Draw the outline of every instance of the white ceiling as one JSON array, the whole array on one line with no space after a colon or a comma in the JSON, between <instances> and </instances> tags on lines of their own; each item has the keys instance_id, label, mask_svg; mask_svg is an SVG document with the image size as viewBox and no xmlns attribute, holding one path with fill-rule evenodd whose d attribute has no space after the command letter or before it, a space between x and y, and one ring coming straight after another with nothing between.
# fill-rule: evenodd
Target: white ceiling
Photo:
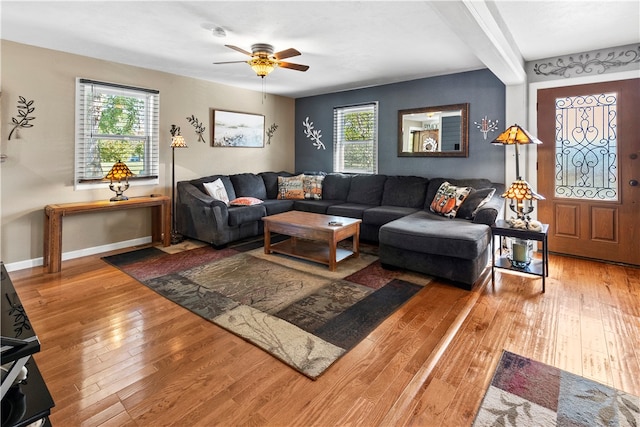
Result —
<instances>
[{"instance_id":1,"label":"white ceiling","mask_svg":"<svg viewBox=\"0 0 640 427\"><path fill-rule=\"evenodd\" d=\"M223 45L232 44L249 51L253 43L271 43L277 51L293 47L303 54L286 61L310 65L308 72L278 69L265 78L267 93L300 97L485 68L489 68L507 85L524 80L523 62L640 42L640 1L496 1L470 0L424 1L223 1L2 1L0 34L3 39L255 90L262 90L262 82L245 63L214 66L213 62L243 60L249 58ZM214 37L211 30L215 27L225 28L226 38Z\"/></svg>"}]
</instances>

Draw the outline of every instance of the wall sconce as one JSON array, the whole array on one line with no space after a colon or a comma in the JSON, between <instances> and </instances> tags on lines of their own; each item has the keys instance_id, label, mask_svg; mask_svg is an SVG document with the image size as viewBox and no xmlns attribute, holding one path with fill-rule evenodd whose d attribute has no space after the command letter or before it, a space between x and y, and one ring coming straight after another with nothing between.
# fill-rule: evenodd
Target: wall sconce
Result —
<instances>
[{"instance_id":1,"label":"wall sconce","mask_svg":"<svg viewBox=\"0 0 640 427\"><path fill-rule=\"evenodd\" d=\"M112 167L105 178L110 180L109 188L117 194L109 201L119 201L128 200L128 197L124 196L123 192L129 188L128 178L134 175L127 166L122 162L119 159Z\"/></svg>"},{"instance_id":2,"label":"wall sconce","mask_svg":"<svg viewBox=\"0 0 640 427\"><path fill-rule=\"evenodd\" d=\"M172 136L170 148L172 148L172 195L171 199L172 203L172 217L171 240L171 244L176 244L181 242L184 238L177 232L176 221L176 210L175 187L175 148L188 148L185 140L180 134L180 127L171 124L170 132Z\"/></svg>"}]
</instances>

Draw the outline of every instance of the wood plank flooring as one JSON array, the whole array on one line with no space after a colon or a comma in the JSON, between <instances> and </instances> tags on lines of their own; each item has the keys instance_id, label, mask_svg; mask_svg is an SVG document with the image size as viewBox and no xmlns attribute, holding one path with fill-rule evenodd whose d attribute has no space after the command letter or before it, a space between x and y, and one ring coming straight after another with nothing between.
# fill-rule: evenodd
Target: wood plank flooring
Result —
<instances>
[{"instance_id":1,"label":"wood plank flooring","mask_svg":"<svg viewBox=\"0 0 640 427\"><path fill-rule=\"evenodd\" d=\"M9 273L42 343L42 351L35 357L56 403L50 418L54 426L362 426L470 426L503 349L576 373L640 396L640 269L552 255L546 293L542 295L540 279L497 270L495 286L485 274L485 283L470 293L467 317L456 324L458 331L445 342L435 342L433 331L452 327L452 305L465 303L455 296L460 292L445 282L438 283L436 294L420 292L316 381L309 380L256 347L168 301L95 256L65 261L61 273L45 274L43 268L33 268Z\"/></svg>"}]
</instances>

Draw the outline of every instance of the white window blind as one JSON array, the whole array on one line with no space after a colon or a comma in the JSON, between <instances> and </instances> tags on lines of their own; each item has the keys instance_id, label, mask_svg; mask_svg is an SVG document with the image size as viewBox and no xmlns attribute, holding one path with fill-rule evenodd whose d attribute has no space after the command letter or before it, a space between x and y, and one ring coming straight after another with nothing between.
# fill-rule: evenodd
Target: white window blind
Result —
<instances>
[{"instance_id":1,"label":"white window blind","mask_svg":"<svg viewBox=\"0 0 640 427\"><path fill-rule=\"evenodd\" d=\"M75 176L74 182L76 188L99 182L104 178L114 163L120 160L128 166L134 175L130 180L151 180L157 183L159 170L159 91L133 87L84 79L76 79L76 131Z\"/></svg>"},{"instance_id":2,"label":"white window blind","mask_svg":"<svg viewBox=\"0 0 640 427\"><path fill-rule=\"evenodd\" d=\"M366 173L373 174L378 172L378 161L377 157L378 147L378 102L340 107L334 107L334 142L333 165L335 172L354 173Z\"/></svg>"}]
</instances>

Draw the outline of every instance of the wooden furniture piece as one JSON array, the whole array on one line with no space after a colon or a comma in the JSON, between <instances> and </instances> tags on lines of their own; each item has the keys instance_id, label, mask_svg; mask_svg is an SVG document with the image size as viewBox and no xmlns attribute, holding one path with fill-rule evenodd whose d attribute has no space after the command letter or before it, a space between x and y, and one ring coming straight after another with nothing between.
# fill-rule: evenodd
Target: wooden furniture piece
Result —
<instances>
[{"instance_id":1,"label":"wooden furniture piece","mask_svg":"<svg viewBox=\"0 0 640 427\"><path fill-rule=\"evenodd\" d=\"M107 200L47 205L45 208L43 264L47 269L47 273L55 273L61 271L62 243L62 217L80 214L124 210L122 209L144 208L151 207L152 225L152 242L161 241L165 247L170 245L171 233L171 205L169 197L161 195L153 196L133 197L127 200L112 202Z\"/></svg>"},{"instance_id":2,"label":"wooden furniture piece","mask_svg":"<svg viewBox=\"0 0 640 427\"><path fill-rule=\"evenodd\" d=\"M1 289L0 317L1 335L1 353L0 362L3 367L1 388L2 404L2 426L26 426L43 420L45 426L50 426L48 418L54 402L34 360L31 356L40 351L40 341L35 333L3 263L0 261ZM17 384L13 384L23 375L26 368L26 380Z\"/></svg>"},{"instance_id":3,"label":"wooden furniture piece","mask_svg":"<svg viewBox=\"0 0 640 427\"><path fill-rule=\"evenodd\" d=\"M548 275L548 224L542 224L542 231L537 231L510 227L508 223L504 220L497 220L495 224L491 227L492 233L492 285L495 281L495 268L499 268L538 276L542 277L542 293L545 293L545 279ZM497 260L495 256L495 238L500 236L511 237L542 242L542 255L541 260L532 259L530 264L525 268L521 268L513 267L507 257L502 255L502 247L499 242L500 251L500 255Z\"/></svg>"},{"instance_id":4,"label":"wooden furniture piece","mask_svg":"<svg viewBox=\"0 0 640 427\"><path fill-rule=\"evenodd\" d=\"M361 219L357 219L298 211L290 211L279 214L263 217L264 227L264 252L268 254L273 252L280 253L328 265L330 271L335 271L337 263L352 256L359 257L359 240ZM337 243L350 237L353 237L353 251L337 248ZM291 236L290 239L271 245L271 232ZM338 225L329 225L334 222Z\"/></svg>"}]
</instances>

